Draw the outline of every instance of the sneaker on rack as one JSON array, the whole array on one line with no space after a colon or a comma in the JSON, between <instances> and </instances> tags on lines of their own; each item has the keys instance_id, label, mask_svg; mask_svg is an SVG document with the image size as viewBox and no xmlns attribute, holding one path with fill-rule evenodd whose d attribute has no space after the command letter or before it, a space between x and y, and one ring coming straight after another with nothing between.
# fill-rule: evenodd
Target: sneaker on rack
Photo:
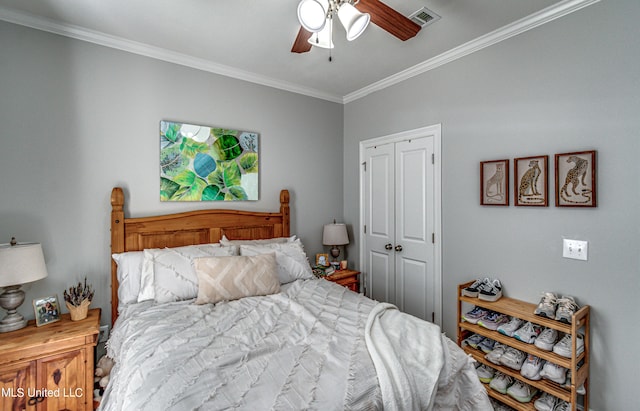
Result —
<instances>
[{"instance_id":1,"label":"sneaker on rack","mask_svg":"<svg viewBox=\"0 0 640 411\"><path fill-rule=\"evenodd\" d=\"M553 346L553 352L557 354L567 358L571 358L572 354L572 338L571 334L565 334L565 336L557 343ZM576 356L580 355L584 350L584 337L580 334L576 334Z\"/></svg>"},{"instance_id":2,"label":"sneaker on rack","mask_svg":"<svg viewBox=\"0 0 640 411\"><path fill-rule=\"evenodd\" d=\"M500 325L505 324L509 321L509 317L504 314L496 312L492 312L481 319L477 323L478 325L491 330L496 330Z\"/></svg>"},{"instance_id":3,"label":"sneaker on rack","mask_svg":"<svg viewBox=\"0 0 640 411\"><path fill-rule=\"evenodd\" d=\"M558 332L554 329L546 327L541 333L535 340L534 345L539 348L546 351L551 351L556 343L558 338Z\"/></svg>"},{"instance_id":4,"label":"sneaker on rack","mask_svg":"<svg viewBox=\"0 0 640 411\"><path fill-rule=\"evenodd\" d=\"M499 371L497 371L494 376L489 385L490 388L503 394L506 394L508 389L514 382L514 378L510 376Z\"/></svg>"},{"instance_id":5,"label":"sneaker on rack","mask_svg":"<svg viewBox=\"0 0 640 411\"><path fill-rule=\"evenodd\" d=\"M508 335L506 336L512 337L514 332L519 328L521 327L524 321L520 319L515 317L511 317L511 319L508 323L498 326L497 331L504 335Z\"/></svg>"},{"instance_id":6,"label":"sneaker on rack","mask_svg":"<svg viewBox=\"0 0 640 411\"><path fill-rule=\"evenodd\" d=\"M496 341L490 338L486 338L483 340L477 345L478 349L482 350L485 354L491 352L493 349L496 342Z\"/></svg>"},{"instance_id":7,"label":"sneaker on rack","mask_svg":"<svg viewBox=\"0 0 640 411\"><path fill-rule=\"evenodd\" d=\"M544 365L540 373L543 378L553 381L559 384L564 384L566 379L567 369L551 362L547 361Z\"/></svg>"},{"instance_id":8,"label":"sneaker on rack","mask_svg":"<svg viewBox=\"0 0 640 411\"><path fill-rule=\"evenodd\" d=\"M566 379L564 384L563 386L568 390L572 389L571 388L571 370L568 370L566 375ZM576 389L576 393L581 395L585 395L586 394L586 390L584 384L582 384Z\"/></svg>"},{"instance_id":9,"label":"sneaker on rack","mask_svg":"<svg viewBox=\"0 0 640 411\"><path fill-rule=\"evenodd\" d=\"M500 363L503 365L518 371L520 370L526 358L526 354L523 352L512 347L508 347L505 352L500 358Z\"/></svg>"},{"instance_id":10,"label":"sneaker on rack","mask_svg":"<svg viewBox=\"0 0 640 411\"><path fill-rule=\"evenodd\" d=\"M540 372L546 361L531 354L530 353L521 368L521 375L530 380L536 381L541 379Z\"/></svg>"},{"instance_id":11,"label":"sneaker on rack","mask_svg":"<svg viewBox=\"0 0 640 411\"><path fill-rule=\"evenodd\" d=\"M545 292L542 296L540 301L538 305L534 311L534 314L553 319L555 318L557 303L557 296L553 293L549 292Z\"/></svg>"},{"instance_id":12,"label":"sneaker on rack","mask_svg":"<svg viewBox=\"0 0 640 411\"><path fill-rule=\"evenodd\" d=\"M484 383L490 383L493 378L494 378L495 370L492 368L484 364L481 364L476 370L479 380Z\"/></svg>"},{"instance_id":13,"label":"sneaker on rack","mask_svg":"<svg viewBox=\"0 0 640 411\"><path fill-rule=\"evenodd\" d=\"M482 284L491 282L490 281L489 278L479 279L478 279L474 281L471 285L463 289L462 289L461 293L463 296L472 297L477 297L479 292L479 288L480 288Z\"/></svg>"},{"instance_id":14,"label":"sneaker on rack","mask_svg":"<svg viewBox=\"0 0 640 411\"><path fill-rule=\"evenodd\" d=\"M485 339L485 337L475 333L463 340L463 343L465 343L475 349L478 349L478 345L481 341Z\"/></svg>"},{"instance_id":15,"label":"sneaker on rack","mask_svg":"<svg viewBox=\"0 0 640 411\"><path fill-rule=\"evenodd\" d=\"M579 308L579 307L574 298L570 296L563 296L557 300L557 307L555 316L555 320L570 324L572 321L572 317Z\"/></svg>"},{"instance_id":16,"label":"sneaker on rack","mask_svg":"<svg viewBox=\"0 0 640 411\"><path fill-rule=\"evenodd\" d=\"M552 395L546 392L544 392L539 398L534 401L534 408L538 411L553 411L553 407L558 399Z\"/></svg>"},{"instance_id":17,"label":"sneaker on rack","mask_svg":"<svg viewBox=\"0 0 640 411\"><path fill-rule=\"evenodd\" d=\"M520 328L514 332L513 337L523 342L530 344L534 343L535 339L539 336L542 331L542 327L536 324L534 324L528 321Z\"/></svg>"},{"instance_id":18,"label":"sneaker on rack","mask_svg":"<svg viewBox=\"0 0 640 411\"><path fill-rule=\"evenodd\" d=\"M553 411L570 411L571 409L571 404L563 400L558 399L554 406Z\"/></svg>"},{"instance_id":19,"label":"sneaker on rack","mask_svg":"<svg viewBox=\"0 0 640 411\"><path fill-rule=\"evenodd\" d=\"M492 363L497 365L501 365L500 358L505 352L507 348L507 346L499 342L496 342L493 347L493 350L486 354L484 358Z\"/></svg>"},{"instance_id":20,"label":"sneaker on rack","mask_svg":"<svg viewBox=\"0 0 640 411\"><path fill-rule=\"evenodd\" d=\"M479 320L483 318L493 311L491 311L481 307L476 306L468 312L462 315L462 319L472 324L477 324Z\"/></svg>"},{"instance_id":21,"label":"sneaker on rack","mask_svg":"<svg viewBox=\"0 0 640 411\"><path fill-rule=\"evenodd\" d=\"M502 286L500 280L496 279L492 279L489 283L483 283L479 289L478 297L480 300L489 301L493 302L496 301L502 297Z\"/></svg>"},{"instance_id":22,"label":"sneaker on rack","mask_svg":"<svg viewBox=\"0 0 640 411\"><path fill-rule=\"evenodd\" d=\"M537 388L531 386L521 381L517 381L507 389L507 394L518 401L522 403L529 403L538 391Z\"/></svg>"}]
</instances>

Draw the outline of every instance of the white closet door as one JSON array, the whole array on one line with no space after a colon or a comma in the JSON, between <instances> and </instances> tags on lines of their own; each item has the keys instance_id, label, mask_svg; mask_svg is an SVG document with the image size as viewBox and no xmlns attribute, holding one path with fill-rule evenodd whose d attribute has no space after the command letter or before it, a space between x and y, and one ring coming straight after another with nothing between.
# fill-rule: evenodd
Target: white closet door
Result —
<instances>
[{"instance_id":1,"label":"white closet door","mask_svg":"<svg viewBox=\"0 0 640 411\"><path fill-rule=\"evenodd\" d=\"M366 147L365 152L366 169L364 179L365 254L366 292L370 298L394 304L403 311L431 322L435 311L435 248L433 243L434 227L434 166L432 162L434 151L434 137L428 136Z\"/></svg>"},{"instance_id":2,"label":"white closet door","mask_svg":"<svg viewBox=\"0 0 640 411\"><path fill-rule=\"evenodd\" d=\"M431 162L433 151L433 139L419 138L396 143L395 155L395 283L396 305L403 311L423 319L431 320L431 314L434 310L434 247L432 242L433 226L433 166Z\"/></svg>"},{"instance_id":3,"label":"white closet door","mask_svg":"<svg viewBox=\"0 0 640 411\"><path fill-rule=\"evenodd\" d=\"M367 177L365 189L365 196L367 203L365 207L366 235L366 242L367 290L367 294L370 298L395 304L395 277L393 273L395 268L393 244L395 235L394 186L394 165L395 161L394 144L391 143L367 148L366 153L366 171Z\"/></svg>"}]
</instances>

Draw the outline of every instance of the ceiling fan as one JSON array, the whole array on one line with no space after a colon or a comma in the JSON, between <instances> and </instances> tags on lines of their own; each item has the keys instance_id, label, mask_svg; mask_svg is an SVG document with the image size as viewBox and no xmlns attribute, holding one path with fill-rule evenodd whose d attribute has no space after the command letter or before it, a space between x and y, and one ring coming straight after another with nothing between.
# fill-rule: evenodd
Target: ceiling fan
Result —
<instances>
[{"instance_id":1,"label":"ceiling fan","mask_svg":"<svg viewBox=\"0 0 640 411\"><path fill-rule=\"evenodd\" d=\"M313 45L331 49L333 45L331 38L333 21L336 15L347 31L347 39L351 41L358 37L366 28L370 21L399 39L405 41L415 36L422 29L420 25L378 0L301 0L298 6L298 16L301 26L290 52L303 53L310 51Z\"/></svg>"}]
</instances>

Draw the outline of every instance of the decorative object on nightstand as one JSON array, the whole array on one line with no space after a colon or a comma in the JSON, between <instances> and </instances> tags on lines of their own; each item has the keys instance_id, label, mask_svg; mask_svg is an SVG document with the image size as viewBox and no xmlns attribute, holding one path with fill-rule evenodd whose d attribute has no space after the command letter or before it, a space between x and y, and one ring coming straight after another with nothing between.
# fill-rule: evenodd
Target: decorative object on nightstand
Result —
<instances>
[{"instance_id":1,"label":"decorative object on nightstand","mask_svg":"<svg viewBox=\"0 0 640 411\"><path fill-rule=\"evenodd\" d=\"M347 230L345 224L336 223L335 221L331 224L324 225L323 234L323 245L328 245L332 246L330 251L333 261L338 261L337 260L340 255L340 250L337 246L349 244L349 240Z\"/></svg>"},{"instance_id":2,"label":"decorative object on nightstand","mask_svg":"<svg viewBox=\"0 0 640 411\"><path fill-rule=\"evenodd\" d=\"M87 285L87 279L85 276L84 283L78 282L77 286L72 286L67 290L64 291L64 297L66 305L70 313L71 319L73 321L78 321L86 318L89 306L94 296L94 291L91 285Z\"/></svg>"},{"instance_id":3,"label":"decorative object on nightstand","mask_svg":"<svg viewBox=\"0 0 640 411\"><path fill-rule=\"evenodd\" d=\"M7 315L0 323L0 333L17 330L25 327L27 322L21 314L17 313L17 309L24 302L25 294L20 288L21 284L33 282L44 278L48 275L41 246L39 243L17 243L13 237L10 243L0 245L0 287L5 287L4 292L0 296L0 306L7 311Z\"/></svg>"},{"instance_id":4,"label":"decorative object on nightstand","mask_svg":"<svg viewBox=\"0 0 640 411\"><path fill-rule=\"evenodd\" d=\"M344 270L337 271L330 275L323 277L326 280L334 282L347 288L355 292L359 292L359 281L358 277L361 272L354 270L346 269Z\"/></svg>"}]
</instances>

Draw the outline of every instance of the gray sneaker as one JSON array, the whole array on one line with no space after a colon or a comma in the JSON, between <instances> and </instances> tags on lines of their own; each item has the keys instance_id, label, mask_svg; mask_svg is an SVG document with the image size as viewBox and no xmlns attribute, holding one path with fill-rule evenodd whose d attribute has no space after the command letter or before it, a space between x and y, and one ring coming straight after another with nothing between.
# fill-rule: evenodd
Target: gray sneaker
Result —
<instances>
[{"instance_id":1,"label":"gray sneaker","mask_svg":"<svg viewBox=\"0 0 640 411\"><path fill-rule=\"evenodd\" d=\"M579 308L573 297L569 296L564 296L557 300L557 308L555 316L556 320L566 323L571 324L572 320L572 317Z\"/></svg>"},{"instance_id":2,"label":"gray sneaker","mask_svg":"<svg viewBox=\"0 0 640 411\"><path fill-rule=\"evenodd\" d=\"M502 297L502 287L501 282L497 279L493 279L489 283L485 283L479 288L478 299L492 302L496 301Z\"/></svg>"},{"instance_id":3,"label":"gray sneaker","mask_svg":"<svg viewBox=\"0 0 640 411\"><path fill-rule=\"evenodd\" d=\"M489 278L486 278L482 279L478 279L474 281L474 283L467 287L463 289L462 288L461 294L464 296L473 297L477 297L479 292L480 287L484 284L490 282Z\"/></svg>"},{"instance_id":4,"label":"gray sneaker","mask_svg":"<svg viewBox=\"0 0 640 411\"><path fill-rule=\"evenodd\" d=\"M538 336L534 342L534 345L539 348L546 351L551 351L556 343L558 338L558 333L555 329L549 328L545 328L539 336Z\"/></svg>"},{"instance_id":5,"label":"gray sneaker","mask_svg":"<svg viewBox=\"0 0 640 411\"><path fill-rule=\"evenodd\" d=\"M550 292L544 292L542 297L537 307L534 312L534 314L553 319L556 314L557 298L555 294Z\"/></svg>"}]
</instances>

